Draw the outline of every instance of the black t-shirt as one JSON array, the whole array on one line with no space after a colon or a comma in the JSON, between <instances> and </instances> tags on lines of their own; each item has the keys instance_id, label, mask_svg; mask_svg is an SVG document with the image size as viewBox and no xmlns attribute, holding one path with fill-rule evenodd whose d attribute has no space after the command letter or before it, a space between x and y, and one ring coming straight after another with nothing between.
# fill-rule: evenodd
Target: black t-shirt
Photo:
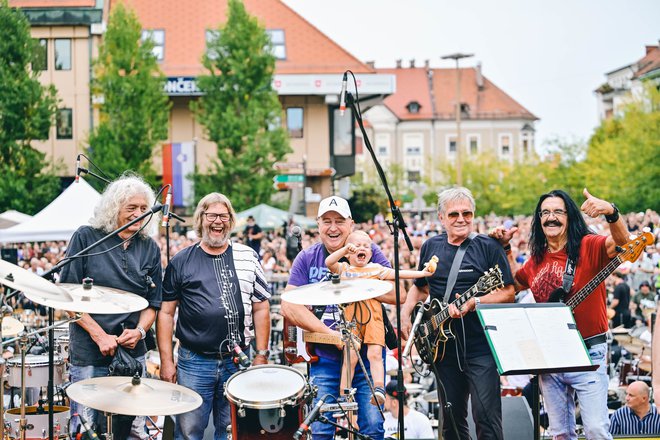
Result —
<instances>
[{"instance_id":1,"label":"black t-shirt","mask_svg":"<svg viewBox=\"0 0 660 440\"><path fill-rule=\"evenodd\" d=\"M513 279L505 253L501 245L495 240L484 235L477 235L472 240L464 256L449 302L453 301L457 294L462 294L472 287L487 270L497 265L501 269L505 286L513 284ZM439 260L436 271L432 277L414 280L418 287L429 285L431 299L442 301L444 296L448 278L454 257L459 247L447 242L447 234L443 233L428 240L421 246L419 270L423 269L424 264L435 255ZM459 341L460 347L463 347L463 334L465 334L465 357L472 357L490 353L489 347L477 313L470 312L462 319L451 319L451 327L457 339L448 341L445 352L445 357L456 357L456 351L455 340Z\"/></svg>"},{"instance_id":2,"label":"black t-shirt","mask_svg":"<svg viewBox=\"0 0 660 440\"><path fill-rule=\"evenodd\" d=\"M246 244L254 250L259 256L260 251L261 239L253 239L247 238L250 234L252 235L256 235L262 232L262 229L255 223L253 226L247 225L244 230L244 236L247 237Z\"/></svg>"},{"instance_id":3,"label":"black t-shirt","mask_svg":"<svg viewBox=\"0 0 660 440\"><path fill-rule=\"evenodd\" d=\"M63 267L60 276L60 282L78 284L86 277L93 278L94 285L120 289L144 297L154 309L160 309L162 294L162 271L159 247L153 239L140 236L131 240L126 250L121 243L122 239L114 236L90 251L97 254L120 244L114 249L104 254L74 259L71 263ZM104 366L110 363L112 356L103 356L98 347L86 330L73 322L70 326L70 363L79 366ZM141 311L127 314L89 314L107 334L121 335L123 328L132 329L137 327ZM74 234L67 248L67 255L73 255L107 235L105 232L88 226L82 226ZM129 351L133 357L144 355L147 350L144 341L140 341L134 349ZM152 281L156 288L150 288Z\"/></svg>"},{"instance_id":4,"label":"black t-shirt","mask_svg":"<svg viewBox=\"0 0 660 440\"><path fill-rule=\"evenodd\" d=\"M264 273L255 253L251 248L234 242L226 251L219 255L208 254L197 244L180 251L171 261L166 270L163 286L163 301L178 301L178 318L176 326L176 336L184 347L201 354L215 354L230 351L235 343L245 348L254 333L254 326L252 320L252 303L267 300L270 296Z\"/></svg>"},{"instance_id":5,"label":"black t-shirt","mask_svg":"<svg viewBox=\"0 0 660 440\"><path fill-rule=\"evenodd\" d=\"M625 282L617 285L614 290L613 294L613 298L620 301L614 309L617 313L617 315L628 311L630 302L630 288Z\"/></svg>"}]
</instances>

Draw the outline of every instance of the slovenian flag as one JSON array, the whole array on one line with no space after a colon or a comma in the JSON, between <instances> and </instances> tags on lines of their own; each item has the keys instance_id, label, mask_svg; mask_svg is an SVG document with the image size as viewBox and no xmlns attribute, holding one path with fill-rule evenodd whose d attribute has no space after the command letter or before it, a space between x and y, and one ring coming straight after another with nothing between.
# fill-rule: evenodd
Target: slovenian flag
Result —
<instances>
[{"instance_id":1,"label":"slovenian flag","mask_svg":"<svg viewBox=\"0 0 660 440\"><path fill-rule=\"evenodd\" d=\"M194 187L191 175L194 171L195 163L195 142L184 142L180 143L163 144L163 185L168 184L172 184L173 206L178 207L183 207L191 205L194 200Z\"/></svg>"}]
</instances>

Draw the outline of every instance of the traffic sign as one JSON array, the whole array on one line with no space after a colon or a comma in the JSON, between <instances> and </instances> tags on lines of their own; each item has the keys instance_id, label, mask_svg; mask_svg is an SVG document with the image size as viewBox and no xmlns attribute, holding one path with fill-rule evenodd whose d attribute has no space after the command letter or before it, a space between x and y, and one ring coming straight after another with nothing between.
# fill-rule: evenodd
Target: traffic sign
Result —
<instances>
[{"instance_id":1,"label":"traffic sign","mask_svg":"<svg viewBox=\"0 0 660 440\"><path fill-rule=\"evenodd\" d=\"M281 174L279 175L274 176L273 181L275 183L291 183L296 182L303 183L306 177L302 174Z\"/></svg>"},{"instance_id":2,"label":"traffic sign","mask_svg":"<svg viewBox=\"0 0 660 440\"><path fill-rule=\"evenodd\" d=\"M311 168L306 170L306 174L309 176L333 176L336 174L336 170L334 168L330 167L331 168Z\"/></svg>"},{"instance_id":3,"label":"traffic sign","mask_svg":"<svg viewBox=\"0 0 660 440\"><path fill-rule=\"evenodd\" d=\"M302 162L275 162L273 165L273 169L277 170L290 169L300 169L302 170L304 166Z\"/></svg>"}]
</instances>

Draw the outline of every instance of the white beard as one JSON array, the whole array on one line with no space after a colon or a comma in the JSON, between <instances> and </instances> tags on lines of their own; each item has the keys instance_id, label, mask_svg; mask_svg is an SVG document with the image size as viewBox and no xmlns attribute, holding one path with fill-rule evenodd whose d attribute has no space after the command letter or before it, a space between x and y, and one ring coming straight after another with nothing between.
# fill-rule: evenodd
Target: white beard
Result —
<instances>
[{"instance_id":1,"label":"white beard","mask_svg":"<svg viewBox=\"0 0 660 440\"><path fill-rule=\"evenodd\" d=\"M208 228L204 228L202 232L202 240L203 244L204 244L210 248L222 248L228 243L229 235L224 231L222 237L214 239L209 236L209 232Z\"/></svg>"}]
</instances>

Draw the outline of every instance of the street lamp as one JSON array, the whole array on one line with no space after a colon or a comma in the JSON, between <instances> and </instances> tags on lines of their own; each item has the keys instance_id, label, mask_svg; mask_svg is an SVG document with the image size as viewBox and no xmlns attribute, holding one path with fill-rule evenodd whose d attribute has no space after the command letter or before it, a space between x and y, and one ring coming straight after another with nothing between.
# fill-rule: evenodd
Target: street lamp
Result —
<instances>
[{"instance_id":1,"label":"street lamp","mask_svg":"<svg viewBox=\"0 0 660 440\"><path fill-rule=\"evenodd\" d=\"M460 130L461 119L460 84L460 79L459 60L463 58L473 57L473 54L466 54L459 52L443 56L440 59L453 59L456 63L456 107L455 111L456 117L456 128L457 132L456 141L456 154L457 184L462 187L462 169L461 146L461 128Z\"/></svg>"}]
</instances>

